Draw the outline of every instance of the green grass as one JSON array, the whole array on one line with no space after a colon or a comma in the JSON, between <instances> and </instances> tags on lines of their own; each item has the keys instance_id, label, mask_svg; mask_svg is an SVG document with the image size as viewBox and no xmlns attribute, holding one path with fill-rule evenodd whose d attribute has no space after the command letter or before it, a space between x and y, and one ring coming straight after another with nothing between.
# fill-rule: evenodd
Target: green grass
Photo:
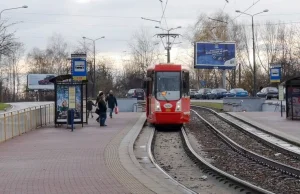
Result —
<instances>
[{"instance_id":1,"label":"green grass","mask_svg":"<svg viewBox=\"0 0 300 194\"><path fill-rule=\"evenodd\" d=\"M4 109L9 107L10 105L9 104L1 103L0 104L0 110L4 110Z\"/></svg>"},{"instance_id":2,"label":"green grass","mask_svg":"<svg viewBox=\"0 0 300 194\"><path fill-rule=\"evenodd\" d=\"M191 105L199 106L208 107L206 108L211 108L219 110L222 110L223 108L223 103L209 102L191 102Z\"/></svg>"}]
</instances>

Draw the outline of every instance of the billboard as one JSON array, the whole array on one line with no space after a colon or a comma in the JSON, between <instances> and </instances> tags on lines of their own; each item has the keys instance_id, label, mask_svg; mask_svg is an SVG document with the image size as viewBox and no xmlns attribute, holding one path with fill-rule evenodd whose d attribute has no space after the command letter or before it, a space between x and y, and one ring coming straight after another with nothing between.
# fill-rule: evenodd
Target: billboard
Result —
<instances>
[{"instance_id":1,"label":"billboard","mask_svg":"<svg viewBox=\"0 0 300 194\"><path fill-rule=\"evenodd\" d=\"M197 42L196 41L194 50L195 49L194 53L195 57L195 61L194 68L201 69L234 69L236 65L235 56L236 51L235 50L235 43L231 42L214 43L210 42Z\"/></svg>"},{"instance_id":2,"label":"billboard","mask_svg":"<svg viewBox=\"0 0 300 194\"><path fill-rule=\"evenodd\" d=\"M67 121L67 117L68 109L71 108L75 109L74 120L74 122L80 122L82 121L81 116L82 110L81 112L82 105L82 101L81 97L82 93L81 89L82 85L74 85L72 86L64 84L58 84L56 87L56 106L57 104L56 111L57 115L56 117L56 121L59 122L66 123ZM71 94L73 96L68 96Z\"/></svg>"},{"instance_id":3,"label":"billboard","mask_svg":"<svg viewBox=\"0 0 300 194\"><path fill-rule=\"evenodd\" d=\"M57 76L54 74L28 74L27 77L27 85L28 89L33 90L54 90L54 84L49 81L51 79Z\"/></svg>"},{"instance_id":4,"label":"billboard","mask_svg":"<svg viewBox=\"0 0 300 194\"><path fill-rule=\"evenodd\" d=\"M270 82L273 83L279 83L281 79L281 67L272 67L274 68L270 68Z\"/></svg>"}]
</instances>

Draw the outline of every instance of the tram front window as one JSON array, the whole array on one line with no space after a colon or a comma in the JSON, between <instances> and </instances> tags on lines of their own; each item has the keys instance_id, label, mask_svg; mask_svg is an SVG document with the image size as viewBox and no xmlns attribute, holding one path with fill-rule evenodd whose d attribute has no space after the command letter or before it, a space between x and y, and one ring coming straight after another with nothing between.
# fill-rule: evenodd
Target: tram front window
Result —
<instances>
[{"instance_id":1,"label":"tram front window","mask_svg":"<svg viewBox=\"0 0 300 194\"><path fill-rule=\"evenodd\" d=\"M155 92L157 100L168 100L166 101L173 100L179 100L180 98L180 80L181 80L180 76L180 72L157 72L156 77L156 92Z\"/></svg>"}]
</instances>

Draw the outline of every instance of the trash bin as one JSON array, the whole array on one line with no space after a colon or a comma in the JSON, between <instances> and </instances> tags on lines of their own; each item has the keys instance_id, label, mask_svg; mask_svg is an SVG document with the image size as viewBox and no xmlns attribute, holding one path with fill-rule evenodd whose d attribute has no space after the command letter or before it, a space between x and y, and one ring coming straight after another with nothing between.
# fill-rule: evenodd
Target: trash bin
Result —
<instances>
[{"instance_id":1,"label":"trash bin","mask_svg":"<svg viewBox=\"0 0 300 194\"><path fill-rule=\"evenodd\" d=\"M74 124L74 110L73 109L69 109L67 112L67 123L68 125L72 125L73 122Z\"/></svg>"}]
</instances>

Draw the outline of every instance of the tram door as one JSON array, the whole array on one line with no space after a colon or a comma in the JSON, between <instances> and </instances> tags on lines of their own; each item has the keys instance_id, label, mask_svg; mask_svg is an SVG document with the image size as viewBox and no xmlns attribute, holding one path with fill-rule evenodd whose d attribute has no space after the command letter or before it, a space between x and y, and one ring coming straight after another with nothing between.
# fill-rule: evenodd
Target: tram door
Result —
<instances>
[{"instance_id":1,"label":"tram door","mask_svg":"<svg viewBox=\"0 0 300 194\"><path fill-rule=\"evenodd\" d=\"M146 92L146 112L147 118L150 113L151 115L151 99L152 87L152 83L151 78L147 78L144 82L144 89Z\"/></svg>"}]
</instances>

